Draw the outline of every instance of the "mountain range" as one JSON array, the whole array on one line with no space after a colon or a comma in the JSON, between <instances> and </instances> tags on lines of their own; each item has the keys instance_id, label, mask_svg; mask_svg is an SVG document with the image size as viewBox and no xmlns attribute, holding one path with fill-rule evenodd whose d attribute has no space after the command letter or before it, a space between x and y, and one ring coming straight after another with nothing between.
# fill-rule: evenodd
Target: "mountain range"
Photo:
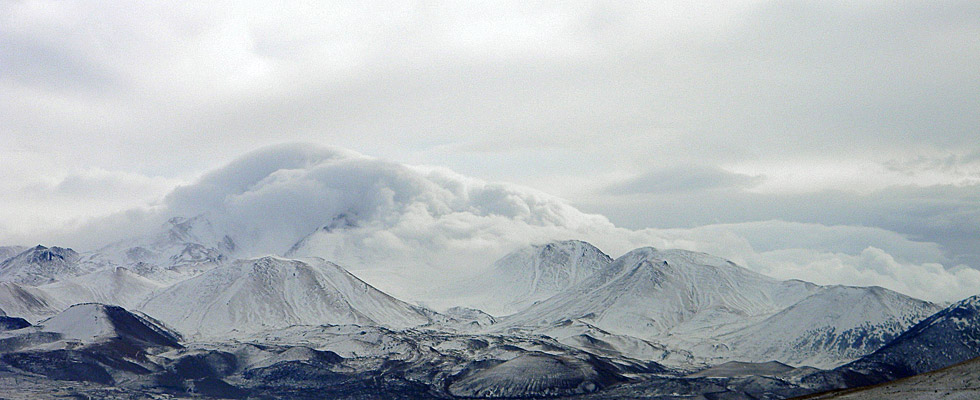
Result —
<instances>
[{"instance_id":1,"label":"mountain range","mask_svg":"<svg viewBox=\"0 0 980 400\"><path fill-rule=\"evenodd\" d=\"M385 388L412 398L565 396L669 398L666 391L717 398L782 398L819 391L880 383L927 372L980 356L980 321L976 297L945 307L878 287L823 286L797 280L775 280L718 257L692 251L639 248L614 259L586 241L564 240L519 248L446 289L441 281L431 287L458 301L455 308L435 310L392 297L336 263L317 257L292 258L308 236L282 255L250 256L238 247L235 240L202 216L171 219L154 232L88 252L45 246L0 248L0 327L1 379L29 374L32 387L50 387L44 379L84 381L96 386L78 389L90 395L118 389L122 395L207 393L220 397L277 396L300 397L312 389L354 394ZM341 234L352 222L343 219L327 228L331 235ZM54 363L64 374L44 365L45 360L66 358L79 363Z\"/></svg>"}]
</instances>

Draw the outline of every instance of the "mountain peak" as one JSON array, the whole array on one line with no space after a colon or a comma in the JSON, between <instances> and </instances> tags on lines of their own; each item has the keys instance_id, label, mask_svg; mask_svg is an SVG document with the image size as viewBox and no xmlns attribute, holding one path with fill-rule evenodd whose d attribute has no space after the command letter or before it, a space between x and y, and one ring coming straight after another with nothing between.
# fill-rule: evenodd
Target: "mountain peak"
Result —
<instances>
[{"instance_id":1,"label":"mountain peak","mask_svg":"<svg viewBox=\"0 0 980 400\"><path fill-rule=\"evenodd\" d=\"M333 217L329 223L321 227L320 229L326 232L332 232L336 230L340 230L350 228L358 227L358 217L356 212L352 211L347 213L340 213Z\"/></svg>"},{"instance_id":2,"label":"mountain peak","mask_svg":"<svg viewBox=\"0 0 980 400\"><path fill-rule=\"evenodd\" d=\"M160 276L168 274L164 270L171 272L196 274L202 269L221 264L230 259L236 253L237 245L231 237L217 230L204 214L189 218L181 217L172 217L151 233L138 237L114 243L103 248L90 259L94 264L132 266L140 264L141 268L132 268L143 274ZM174 277L162 277L169 280Z\"/></svg>"},{"instance_id":3,"label":"mountain peak","mask_svg":"<svg viewBox=\"0 0 980 400\"><path fill-rule=\"evenodd\" d=\"M211 242L218 242L222 241L211 222L204 214L200 214L193 217L189 218L179 216L171 218L163 226L167 240L173 243L186 243L211 244Z\"/></svg>"},{"instance_id":4,"label":"mountain peak","mask_svg":"<svg viewBox=\"0 0 980 400\"><path fill-rule=\"evenodd\" d=\"M414 307L390 296L365 283L337 265L320 259L288 259L274 256L235 261L204 272L200 275L180 282L160 292L146 302L142 309L185 332L207 335L224 335L233 332L255 332L294 325L355 324L380 325L401 328L413 327L430 322L429 318Z\"/></svg>"},{"instance_id":5,"label":"mountain peak","mask_svg":"<svg viewBox=\"0 0 980 400\"><path fill-rule=\"evenodd\" d=\"M782 293L782 283L706 254L680 250L661 251L652 247L641 247L625 254L603 267L600 272L578 283L567 290L537 304L506 322L517 325L551 323L565 319L573 319L592 314L599 327L615 333L632 335L642 338L655 338L669 332L679 333L689 329L695 334L703 335L711 327L720 325L724 322L736 323L751 315L758 315L777 311L781 305L775 298L796 296L801 299L805 294Z\"/></svg>"},{"instance_id":6,"label":"mountain peak","mask_svg":"<svg viewBox=\"0 0 980 400\"><path fill-rule=\"evenodd\" d=\"M71 249L54 246L50 248L39 244L3 261L0 265L0 281L10 281L27 285L36 286L51 282L57 278L68 275L73 275L78 272L75 266L80 257L78 253Z\"/></svg>"},{"instance_id":7,"label":"mountain peak","mask_svg":"<svg viewBox=\"0 0 980 400\"><path fill-rule=\"evenodd\" d=\"M575 240L564 240L529 246L515 250L495 262L487 272L464 284L466 293L462 296L471 296L470 305L498 316L510 314L547 298L587 279L603 269L612 261L610 257L597 248L587 242Z\"/></svg>"},{"instance_id":8,"label":"mountain peak","mask_svg":"<svg viewBox=\"0 0 980 400\"><path fill-rule=\"evenodd\" d=\"M41 257L54 258L61 258L77 256L77 252L70 248L64 248L55 246L49 247L39 244L27 251L33 254L37 254Z\"/></svg>"}]
</instances>

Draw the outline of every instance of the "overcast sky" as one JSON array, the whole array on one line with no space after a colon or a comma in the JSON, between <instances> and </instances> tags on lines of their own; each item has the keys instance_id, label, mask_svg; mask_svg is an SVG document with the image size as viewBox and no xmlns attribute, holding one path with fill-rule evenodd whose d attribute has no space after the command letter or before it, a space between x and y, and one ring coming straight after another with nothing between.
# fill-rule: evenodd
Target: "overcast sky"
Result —
<instances>
[{"instance_id":1,"label":"overcast sky","mask_svg":"<svg viewBox=\"0 0 980 400\"><path fill-rule=\"evenodd\" d=\"M158 3L0 0L0 244L55 244L95 246L90 233L78 227L122 211L165 205L164 196L253 150L277 143L301 142L340 147L399 164L443 167L486 182L509 182L551 193L582 211L604 215L619 228L674 230L690 235L736 230L757 251L814 250L859 258L876 248L909 264L938 263L951 270L980 264L980 1L737 1L701 4L688 1L628 2L381 2L377 4L244 2Z\"/></svg>"}]
</instances>

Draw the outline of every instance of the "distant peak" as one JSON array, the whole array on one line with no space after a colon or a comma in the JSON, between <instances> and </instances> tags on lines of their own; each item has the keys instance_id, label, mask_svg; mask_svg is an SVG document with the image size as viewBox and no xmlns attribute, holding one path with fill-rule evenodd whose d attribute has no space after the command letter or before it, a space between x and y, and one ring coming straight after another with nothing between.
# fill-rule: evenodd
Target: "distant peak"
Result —
<instances>
[{"instance_id":1,"label":"distant peak","mask_svg":"<svg viewBox=\"0 0 980 400\"><path fill-rule=\"evenodd\" d=\"M255 258L239 260L238 263L242 263L263 268L277 268L280 266L287 264L307 264L299 260L281 257L274 255L267 255Z\"/></svg>"},{"instance_id":2,"label":"distant peak","mask_svg":"<svg viewBox=\"0 0 980 400\"><path fill-rule=\"evenodd\" d=\"M345 213L340 213L333 217L329 223L321 227L320 229L326 232L332 232L339 229L355 228L358 226L357 219L357 213L353 212L349 212Z\"/></svg>"},{"instance_id":3,"label":"distant peak","mask_svg":"<svg viewBox=\"0 0 980 400\"><path fill-rule=\"evenodd\" d=\"M594 246L584 241L574 240L562 240L560 241L553 241L537 245L531 246L531 248L540 253L547 253L559 251L565 251L578 248L599 250Z\"/></svg>"},{"instance_id":4,"label":"distant peak","mask_svg":"<svg viewBox=\"0 0 980 400\"><path fill-rule=\"evenodd\" d=\"M616 259L626 263L635 263L639 260L646 260L653 259L662 260L660 251L653 247L642 247L632 250Z\"/></svg>"},{"instance_id":5,"label":"distant peak","mask_svg":"<svg viewBox=\"0 0 980 400\"><path fill-rule=\"evenodd\" d=\"M69 248L64 248L55 246L51 247L47 247L40 244L27 250L21 254L26 254L31 258L42 257L37 260L51 260L55 258L62 259L73 257L78 254L73 249Z\"/></svg>"},{"instance_id":6,"label":"distant peak","mask_svg":"<svg viewBox=\"0 0 980 400\"><path fill-rule=\"evenodd\" d=\"M252 260L252 262L256 262L256 263L260 262L264 263L277 262L283 259L280 258L272 255L267 255Z\"/></svg>"}]
</instances>

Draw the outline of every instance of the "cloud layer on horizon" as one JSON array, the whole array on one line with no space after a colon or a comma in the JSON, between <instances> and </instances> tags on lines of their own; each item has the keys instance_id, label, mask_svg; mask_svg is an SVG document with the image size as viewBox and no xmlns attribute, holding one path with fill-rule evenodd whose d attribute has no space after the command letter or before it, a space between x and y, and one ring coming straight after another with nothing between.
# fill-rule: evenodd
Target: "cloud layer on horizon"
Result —
<instances>
[{"instance_id":1,"label":"cloud layer on horizon","mask_svg":"<svg viewBox=\"0 0 980 400\"><path fill-rule=\"evenodd\" d=\"M914 241L885 229L841 225L837 226L779 221L708 225L689 229L629 229L618 227L601 215L582 212L561 199L523 186L481 181L441 168L411 166L364 156L344 149L320 147L309 144L288 144L262 148L208 173L193 183L176 188L154 207L139 209L95 220L70 235L102 238L134 236L172 216L206 215L220 230L230 233L242 247L242 256L287 253L292 245L305 238L304 243L291 251L294 256L320 256L343 264L381 288L406 298L424 300L433 282L447 283L476 273L506 253L524 245L564 239L586 240L614 256L641 246L690 249L725 257L758 272L782 279L802 279L824 284L880 285L928 300L953 300L973 294L980 283L980 271L968 268L944 268L944 252L934 243Z\"/></svg>"}]
</instances>

